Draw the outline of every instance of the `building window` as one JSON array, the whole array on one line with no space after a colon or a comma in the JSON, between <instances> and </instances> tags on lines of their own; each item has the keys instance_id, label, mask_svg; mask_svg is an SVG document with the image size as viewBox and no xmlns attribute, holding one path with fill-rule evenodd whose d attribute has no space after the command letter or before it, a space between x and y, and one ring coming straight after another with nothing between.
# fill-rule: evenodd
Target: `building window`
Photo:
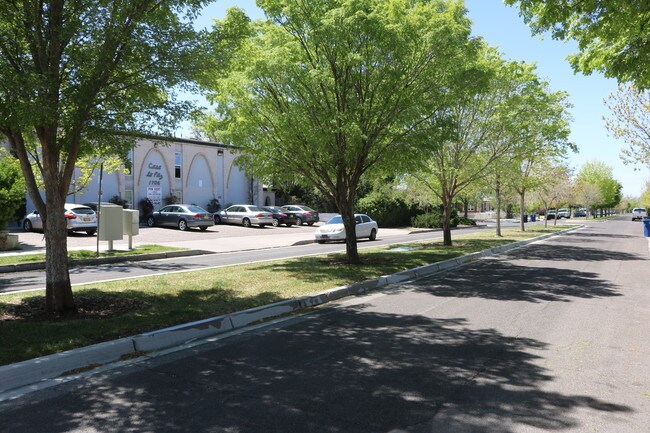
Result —
<instances>
[{"instance_id":1,"label":"building window","mask_svg":"<svg viewBox=\"0 0 650 433\"><path fill-rule=\"evenodd\" d=\"M127 203L128 207L129 208L133 208L133 191L131 190L125 190L125 197L124 197Z\"/></svg>"},{"instance_id":2,"label":"building window","mask_svg":"<svg viewBox=\"0 0 650 433\"><path fill-rule=\"evenodd\" d=\"M182 163L182 156L180 152L176 152L175 155L175 178L177 178L178 179L182 177L182 173L181 169Z\"/></svg>"},{"instance_id":3,"label":"building window","mask_svg":"<svg viewBox=\"0 0 650 433\"><path fill-rule=\"evenodd\" d=\"M133 149L130 149L128 153L124 172L126 176L133 176Z\"/></svg>"}]
</instances>

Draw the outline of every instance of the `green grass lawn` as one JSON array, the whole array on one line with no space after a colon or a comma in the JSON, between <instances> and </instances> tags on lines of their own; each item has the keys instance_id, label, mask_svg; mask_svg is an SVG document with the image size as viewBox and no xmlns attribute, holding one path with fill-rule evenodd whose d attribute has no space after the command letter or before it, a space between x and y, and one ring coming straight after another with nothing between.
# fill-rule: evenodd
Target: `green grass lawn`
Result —
<instances>
[{"instance_id":1,"label":"green grass lawn","mask_svg":"<svg viewBox=\"0 0 650 433\"><path fill-rule=\"evenodd\" d=\"M129 256L156 253L186 250L186 248L167 247L158 245L141 245L132 250L99 251L99 257L95 250L71 250L67 253L70 260L83 259L124 256ZM36 253L32 254L26 254L8 255L0 256L0 265L11 265L27 263L41 262L45 261L45 253Z\"/></svg>"},{"instance_id":2,"label":"green grass lawn","mask_svg":"<svg viewBox=\"0 0 650 433\"><path fill-rule=\"evenodd\" d=\"M0 365L19 361L105 341L258 306L404 270L452 258L567 228L559 225L554 227L533 226L523 233L513 229L504 230L501 238L495 237L493 231L469 235L454 235L454 247L445 247L439 242L419 242L406 244L413 250L399 252L393 251L397 246L375 248L361 251L362 265L347 265L343 253L187 272L78 286L73 289L79 312L75 316L64 318L51 317L43 312L44 297L42 291L0 296Z\"/></svg>"}]
</instances>

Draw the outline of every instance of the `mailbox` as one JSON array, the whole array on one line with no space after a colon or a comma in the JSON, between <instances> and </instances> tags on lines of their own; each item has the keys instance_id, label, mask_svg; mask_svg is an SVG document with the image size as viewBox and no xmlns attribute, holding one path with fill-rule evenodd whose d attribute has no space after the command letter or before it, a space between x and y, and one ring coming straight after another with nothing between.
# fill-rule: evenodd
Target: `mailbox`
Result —
<instances>
[{"instance_id":1,"label":"mailbox","mask_svg":"<svg viewBox=\"0 0 650 433\"><path fill-rule=\"evenodd\" d=\"M139 234L139 210L123 209L123 234L131 236Z\"/></svg>"},{"instance_id":2,"label":"mailbox","mask_svg":"<svg viewBox=\"0 0 650 433\"><path fill-rule=\"evenodd\" d=\"M123 238L122 207L115 205L102 205L99 210L99 230L98 239L101 241L109 241L120 240Z\"/></svg>"}]
</instances>

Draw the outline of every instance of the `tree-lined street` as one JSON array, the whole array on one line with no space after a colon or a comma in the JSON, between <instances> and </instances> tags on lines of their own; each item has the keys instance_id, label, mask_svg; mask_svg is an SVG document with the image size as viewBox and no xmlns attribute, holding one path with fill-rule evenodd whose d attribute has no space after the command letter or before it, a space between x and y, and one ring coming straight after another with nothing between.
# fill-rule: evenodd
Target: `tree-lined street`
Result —
<instances>
[{"instance_id":1,"label":"tree-lined street","mask_svg":"<svg viewBox=\"0 0 650 433\"><path fill-rule=\"evenodd\" d=\"M564 431L640 432L650 423L649 380L650 338L647 333L650 298L645 286L650 276L648 246L636 222L619 220L600 223L505 254L484 259L444 275L405 284L246 333L131 365L1 404L0 417L4 432L120 432L124 431L303 432L460 432L464 431L501 432Z\"/></svg>"}]
</instances>

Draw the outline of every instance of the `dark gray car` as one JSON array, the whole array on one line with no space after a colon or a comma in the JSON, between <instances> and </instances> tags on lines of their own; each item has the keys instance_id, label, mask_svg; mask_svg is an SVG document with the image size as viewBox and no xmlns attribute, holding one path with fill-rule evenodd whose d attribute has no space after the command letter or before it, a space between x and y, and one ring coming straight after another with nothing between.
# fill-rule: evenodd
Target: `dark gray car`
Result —
<instances>
[{"instance_id":1,"label":"dark gray car","mask_svg":"<svg viewBox=\"0 0 650 433\"><path fill-rule=\"evenodd\" d=\"M151 227L156 226L160 226L177 227L179 230L183 231L193 227L197 227L204 232L209 227L214 225L213 215L202 208L198 206L189 204L173 204L166 206L155 212L147 218L147 225Z\"/></svg>"}]
</instances>

